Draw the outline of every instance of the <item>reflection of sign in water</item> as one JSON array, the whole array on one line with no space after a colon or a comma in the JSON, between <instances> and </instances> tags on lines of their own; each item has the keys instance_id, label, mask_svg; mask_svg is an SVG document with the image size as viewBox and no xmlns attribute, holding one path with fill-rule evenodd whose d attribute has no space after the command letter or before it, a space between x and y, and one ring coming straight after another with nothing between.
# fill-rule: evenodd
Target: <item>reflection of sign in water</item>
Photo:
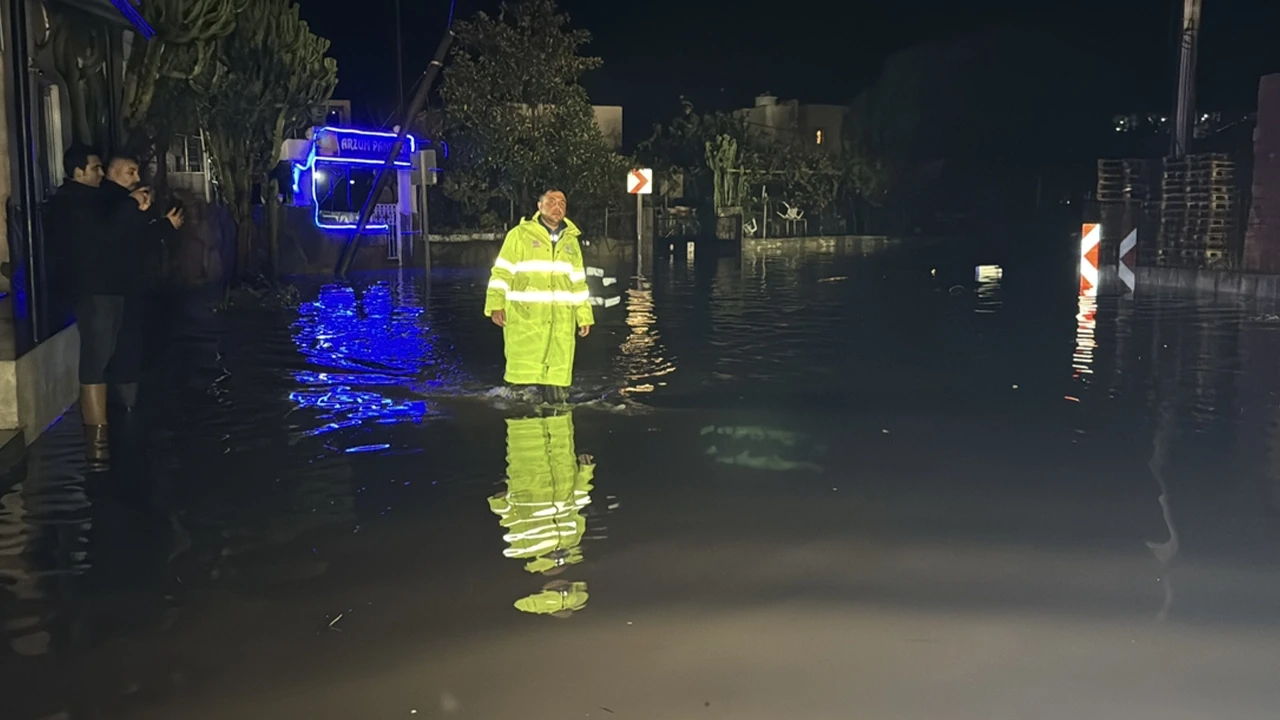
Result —
<instances>
[{"instance_id":1,"label":"reflection of sign in water","mask_svg":"<svg viewBox=\"0 0 1280 720\"><path fill-rule=\"evenodd\" d=\"M1078 299L1078 305L1076 343L1073 354L1073 361L1074 377L1078 379L1093 373L1092 368L1096 346L1095 336L1097 303L1096 298L1085 296Z\"/></svg>"},{"instance_id":2,"label":"reflection of sign in water","mask_svg":"<svg viewBox=\"0 0 1280 720\"><path fill-rule=\"evenodd\" d=\"M977 304L974 312L981 314L995 314L1001 305L1000 292L1003 275L1002 267L998 265L980 265L975 268L975 281L977 285Z\"/></svg>"}]
</instances>

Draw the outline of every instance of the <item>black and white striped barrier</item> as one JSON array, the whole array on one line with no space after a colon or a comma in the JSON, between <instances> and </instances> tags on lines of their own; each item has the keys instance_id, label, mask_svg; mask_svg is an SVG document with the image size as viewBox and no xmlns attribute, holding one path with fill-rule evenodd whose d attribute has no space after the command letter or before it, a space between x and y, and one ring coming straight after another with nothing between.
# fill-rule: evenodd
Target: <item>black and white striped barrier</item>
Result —
<instances>
[{"instance_id":1,"label":"black and white striped barrier","mask_svg":"<svg viewBox=\"0 0 1280 720\"><path fill-rule=\"evenodd\" d=\"M622 299L619 293L620 289L616 277L606 276L603 268L595 267L586 267L586 272L588 279L588 285L590 293L589 301L591 305L609 308L620 304Z\"/></svg>"}]
</instances>

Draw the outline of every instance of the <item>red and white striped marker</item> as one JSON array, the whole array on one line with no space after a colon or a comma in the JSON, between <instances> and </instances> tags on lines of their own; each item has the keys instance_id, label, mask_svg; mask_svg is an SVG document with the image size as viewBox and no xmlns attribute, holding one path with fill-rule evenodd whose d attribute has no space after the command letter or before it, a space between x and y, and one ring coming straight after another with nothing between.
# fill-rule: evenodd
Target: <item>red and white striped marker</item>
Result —
<instances>
[{"instance_id":1,"label":"red and white striped marker","mask_svg":"<svg viewBox=\"0 0 1280 720\"><path fill-rule=\"evenodd\" d=\"M1098 264L1101 233L1101 225L1085 223L1082 228L1082 234L1080 258L1080 296L1096 296L1099 279Z\"/></svg>"},{"instance_id":2,"label":"red and white striped marker","mask_svg":"<svg viewBox=\"0 0 1280 720\"><path fill-rule=\"evenodd\" d=\"M1135 228L1121 241L1118 273L1128 292L1133 293L1136 287L1137 231Z\"/></svg>"}]
</instances>

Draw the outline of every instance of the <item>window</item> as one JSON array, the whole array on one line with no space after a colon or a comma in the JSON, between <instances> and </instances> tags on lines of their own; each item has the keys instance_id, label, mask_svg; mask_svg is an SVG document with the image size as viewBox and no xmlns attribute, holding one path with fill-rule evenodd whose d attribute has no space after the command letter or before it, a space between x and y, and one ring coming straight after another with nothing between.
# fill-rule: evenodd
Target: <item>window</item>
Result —
<instances>
[{"instance_id":1,"label":"window","mask_svg":"<svg viewBox=\"0 0 1280 720\"><path fill-rule=\"evenodd\" d=\"M47 84L41 88L42 96L41 103L42 127L41 148L45 155L46 166L44 170L46 187L50 192L62 182L64 173L62 163L64 148L60 90L57 85Z\"/></svg>"},{"instance_id":2,"label":"window","mask_svg":"<svg viewBox=\"0 0 1280 720\"><path fill-rule=\"evenodd\" d=\"M201 135L179 135L173 135L170 146L169 156L172 160L169 168L171 172L186 173L203 173L205 168L204 147Z\"/></svg>"},{"instance_id":3,"label":"window","mask_svg":"<svg viewBox=\"0 0 1280 720\"><path fill-rule=\"evenodd\" d=\"M820 145L823 143L823 129L817 129L815 135L815 144Z\"/></svg>"},{"instance_id":4,"label":"window","mask_svg":"<svg viewBox=\"0 0 1280 720\"><path fill-rule=\"evenodd\" d=\"M314 193L318 220L329 223L355 223L373 188L377 175L377 168L323 162L316 165L313 171ZM395 181L389 183L382 196L378 199L377 204L394 204L396 200Z\"/></svg>"}]
</instances>

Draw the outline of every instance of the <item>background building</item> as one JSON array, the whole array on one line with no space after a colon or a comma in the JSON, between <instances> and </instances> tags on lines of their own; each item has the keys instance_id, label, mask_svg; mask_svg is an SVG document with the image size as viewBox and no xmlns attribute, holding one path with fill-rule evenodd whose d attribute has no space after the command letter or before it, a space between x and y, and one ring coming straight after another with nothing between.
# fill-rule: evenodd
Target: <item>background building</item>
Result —
<instances>
[{"instance_id":1,"label":"background building","mask_svg":"<svg viewBox=\"0 0 1280 720\"><path fill-rule=\"evenodd\" d=\"M779 102L777 96L763 94L756 97L754 107L734 111L736 116L744 118L751 127L770 133L781 140L793 140L819 145L833 153L841 153L843 129L848 108L842 105L802 104L794 99Z\"/></svg>"},{"instance_id":2,"label":"background building","mask_svg":"<svg viewBox=\"0 0 1280 720\"><path fill-rule=\"evenodd\" d=\"M612 150L619 151L623 142L623 106L609 106L595 105L593 108L595 121L607 146Z\"/></svg>"}]
</instances>

